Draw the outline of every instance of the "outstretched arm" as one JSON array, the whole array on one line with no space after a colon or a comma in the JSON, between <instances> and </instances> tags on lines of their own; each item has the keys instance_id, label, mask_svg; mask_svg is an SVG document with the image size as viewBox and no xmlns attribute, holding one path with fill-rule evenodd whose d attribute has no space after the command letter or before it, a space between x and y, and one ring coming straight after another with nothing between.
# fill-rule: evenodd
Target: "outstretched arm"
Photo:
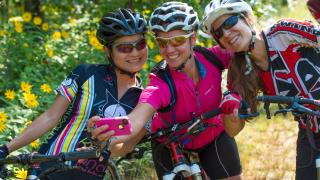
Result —
<instances>
[{"instance_id":1,"label":"outstretched arm","mask_svg":"<svg viewBox=\"0 0 320 180\"><path fill-rule=\"evenodd\" d=\"M147 103L139 103L132 111L128 116L131 123L132 129L132 133L129 135L122 136L118 136L112 139L112 141L111 145L117 144L120 143L133 143L129 146L133 147L138 141L133 138L139 137L139 133L146 130L144 128L148 120L151 119L156 110L149 104ZM102 133L104 131L108 129L108 125L104 125L94 129L92 132L92 138L97 140L101 142L106 141L110 139L114 133L114 131L113 130ZM87 124L88 128L92 128L97 120L101 117L95 116L91 118L90 118Z\"/></svg>"},{"instance_id":2,"label":"outstretched arm","mask_svg":"<svg viewBox=\"0 0 320 180\"><path fill-rule=\"evenodd\" d=\"M70 102L66 100L63 96L59 95L58 94L55 100L49 109L43 113L37 118L33 121L31 125L25 129L23 133L19 135L11 141L6 145L9 151L10 152L14 151L30 143L39 138L47 132L51 130L58 122L67 109L70 103Z\"/></svg>"}]
</instances>

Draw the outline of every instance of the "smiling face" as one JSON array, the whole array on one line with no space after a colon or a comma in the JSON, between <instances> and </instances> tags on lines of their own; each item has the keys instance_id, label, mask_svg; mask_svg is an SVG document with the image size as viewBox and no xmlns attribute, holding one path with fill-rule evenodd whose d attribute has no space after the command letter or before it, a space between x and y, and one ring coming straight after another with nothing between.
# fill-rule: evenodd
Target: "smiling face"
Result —
<instances>
[{"instance_id":1,"label":"smiling face","mask_svg":"<svg viewBox=\"0 0 320 180\"><path fill-rule=\"evenodd\" d=\"M191 48L195 43L195 39L196 37L194 33L192 34L182 30L172 30L174 31L164 32L158 32L156 38L160 38L157 40L159 48L159 51L163 58L167 61L168 65L172 68L176 68L180 66L185 60L189 58L192 48Z\"/></svg>"},{"instance_id":2,"label":"smiling face","mask_svg":"<svg viewBox=\"0 0 320 180\"><path fill-rule=\"evenodd\" d=\"M231 50L235 52L247 51L252 37L252 33L250 28L243 18L241 16L227 15L223 15L213 22L211 26L212 26L213 30L221 29L222 34L221 34L219 39L218 40L221 44L223 46L227 49ZM223 24L228 24L227 22L231 20L233 20L238 17L239 18L237 22L237 23L232 26L227 28L223 28Z\"/></svg>"},{"instance_id":3,"label":"smiling face","mask_svg":"<svg viewBox=\"0 0 320 180\"><path fill-rule=\"evenodd\" d=\"M145 45L144 42L144 37L141 33L136 35L126 36L118 38L117 40L112 43L111 49L111 53L107 51L110 49L106 49L107 53L109 53L111 56L116 66L117 67L124 70L128 72L137 72L141 70L144 63L146 62L148 54L148 49L145 42Z\"/></svg>"}]
</instances>

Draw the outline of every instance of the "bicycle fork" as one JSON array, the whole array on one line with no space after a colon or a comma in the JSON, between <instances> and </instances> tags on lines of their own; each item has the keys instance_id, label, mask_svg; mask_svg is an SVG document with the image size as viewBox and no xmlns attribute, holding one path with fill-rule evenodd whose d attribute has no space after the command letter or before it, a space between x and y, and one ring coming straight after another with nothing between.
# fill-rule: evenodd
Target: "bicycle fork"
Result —
<instances>
[{"instance_id":1,"label":"bicycle fork","mask_svg":"<svg viewBox=\"0 0 320 180\"><path fill-rule=\"evenodd\" d=\"M189 165L187 160L182 151L179 145L180 144L174 143L176 142L171 142L169 145L172 158L174 165L174 169L163 176L163 180L172 180L175 176L177 173L181 172L183 176L189 179L196 180L200 180L202 179L200 166L196 163L192 157L190 160L190 165Z\"/></svg>"}]
</instances>

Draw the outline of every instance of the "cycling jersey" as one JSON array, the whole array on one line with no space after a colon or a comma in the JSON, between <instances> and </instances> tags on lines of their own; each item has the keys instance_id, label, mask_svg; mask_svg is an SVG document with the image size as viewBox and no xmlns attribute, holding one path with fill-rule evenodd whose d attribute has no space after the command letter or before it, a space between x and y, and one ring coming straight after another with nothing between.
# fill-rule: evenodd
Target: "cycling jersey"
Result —
<instances>
[{"instance_id":1,"label":"cycling jersey","mask_svg":"<svg viewBox=\"0 0 320 180\"><path fill-rule=\"evenodd\" d=\"M266 93L272 95L295 96L310 98L315 99L319 99L320 95L320 48L319 44L320 36L320 32L319 27L313 25L309 22L301 22L290 19L283 19L264 31L264 36L269 57L269 71L261 71L260 75L264 83ZM312 124L312 131L319 132L319 125L315 119ZM305 128L305 122L300 120L301 127Z\"/></svg>"},{"instance_id":2,"label":"cycling jersey","mask_svg":"<svg viewBox=\"0 0 320 180\"><path fill-rule=\"evenodd\" d=\"M196 64L199 71L200 77L199 83L195 85L194 81L183 72L170 69L171 75L176 87L177 97L176 96L177 101L173 110L176 117L176 123L180 123L190 121L193 116L198 116L204 113L219 107L222 95L221 90L221 71L215 66L203 57L200 53L194 52ZM159 109L166 106L170 103L171 97L170 91L167 83L155 74L151 73L149 76L150 82L141 95L139 103L148 103L155 109ZM203 132L196 136L187 137L182 141L186 149L198 149L208 144L224 130L220 116L208 120L209 124L214 125L206 128ZM154 132L159 129L174 125L171 112L162 113L158 112L159 116L155 117L152 123L151 131ZM222 50L217 46L208 49L211 51L219 58L225 67L228 66L231 56L230 52Z\"/></svg>"},{"instance_id":3,"label":"cycling jersey","mask_svg":"<svg viewBox=\"0 0 320 180\"><path fill-rule=\"evenodd\" d=\"M56 90L61 95L70 102L69 107L57 126L49 136L46 143L42 144L39 151L40 153L52 155L62 152L69 152L73 151L77 148L85 146L91 146L89 137L86 130L86 123L89 118L96 115L103 117L111 117L126 116L135 107L142 89L141 90L140 80L138 79L137 87L133 87L127 90L127 91L118 101L117 80L116 75L113 69L110 65L104 65L82 64L73 70L69 75ZM94 171L94 167L90 170Z\"/></svg>"}]
</instances>

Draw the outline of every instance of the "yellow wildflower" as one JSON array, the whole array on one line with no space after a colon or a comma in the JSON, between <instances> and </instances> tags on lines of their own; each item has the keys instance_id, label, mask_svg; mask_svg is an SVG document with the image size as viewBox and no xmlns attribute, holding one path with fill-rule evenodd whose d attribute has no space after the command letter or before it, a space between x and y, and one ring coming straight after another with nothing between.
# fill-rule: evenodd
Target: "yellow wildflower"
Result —
<instances>
[{"instance_id":1,"label":"yellow wildflower","mask_svg":"<svg viewBox=\"0 0 320 180\"><path fill-rule=\"evenodd\" d=\"M163 59L161 55L160 56L159 54L154 57L155 62L157 62L157 63L161 61Z\"/></svg>"},{"instance_id":2,"label":"yellow wildflower","mask_svg":"<svg viewBox=\"0 0 320 180\"><path fill-rule=\"evenodd\" d=\"M199 45L202 47L204 47L204 43L202 42L201 41Z\"/></svg>"},{"instance_id":3,"label":"yellow wildflower","mask_svg":"<svg viewBox=\"0 0 320 180\"><path fill-rule=\"evenodd\" d=\"M2 30L0 30L0 37L5 35L5 32Z\"/></svg>"},{"instance_id":4,"label":"yellow wildflower","mask_svg":"<svg viewBox=\"0 0 320 180\"><path fill-rule=\"evenodd\" d=\"M147 9L145 10L143 10L142 13L144 16L149 15L151 11Z\"/></svg>"},{"instance_id":5,"label":"yellow wildflower","mask_svg":"<svg viewBox=\"0 0 320 180\"><path fill-rule=\"evenodd\" d=\"M0 123L1 121L0 125L1 123L5 123L6 122L8 117L6 113L4 112L0 112Z\"/></svg>"},{"instance_id":6,"label":"yellow wildflower","mask_svg":"<svg viewBox=\"0 0 320 180\"><path fill-rule=\"evenodd\" d=\"M52 92L52 91L51 87L47 84L42 84L41 86L41 90L44 92L48 93Z\"/></svg>"},{"instance_id":7,"label":"yellow wildflower","mask_svg":"<svg viewBox=\"0 0 320 180\"><path fill-rule=\"evenodd\" d=\"M15 175L15 177L19 179L20 180L25 180L27 177L27 170L26 170L23 168L19 169L17 169L14 171Z\"/></svg>"},{"instance_id":8,"label":"yellow wildflower","mask_svg":"<svg viewBox=\"0 0 320 180\"><path fill-rule=\"evenodd\" d=\"M1 122L0 125L0 133L3 133L6 129L7 127L5 123Z\"/></svg>"},{"instance_id":9,"label":"yellow wildflower","mask_svg":"<svg viewBox=\"0 0 320 180\"><path fill-rule=\"evenodd\" d=\"M23 93L24 99L25 103L26 101L26 106L29 108L33 108L38 107L39 104L37 100L37 96L35 94L29 93Z\"/></svg>"},{"instance_id":10,"label":"yellow wildflower","mask_svg":"<svg viewBox=\"0 0 320 180\"><path fill-rule=\"evenodd\" d=\"M52 37L54 40L58 40L61 39L61 33L57 31L55 31L52 36Z\"/></svg>"},{"instance_id":11,"label":"yellow wildflower","mask_svg":"<svg viewBox=\"0 0 320 180\"><path fill-rule=\"evenodd\" d=\"M6 90L5 95L6 99L10 100L10 101L14 100L16 95L15 91L11 90Z\"/></svg>"},{"instance_id":12,"label":"yellow wildflower","mask_svg":"<svg viewBox=\"0 0 320 180\"><path fill-rule=\"evenodd\" d=\"M25 12L22 16L24 22L30 22L32 18L32 14L29 12Z\"/></svg>"},{"instance_id":13,"label":"yellow wildflower","mask_svg":"<svg viewBox=\"0 0 320 180\"><path fill-rule=\"evenodd\" d=\"M70 17L69 18L69 23L74 24L76 21L74 18Z\"/></svg>"},{"instance_id":14,"label":"yellow wildflower","mask_svg":"<svg viewBox=\"0 0 320 180\"><path fill-rule=\"evenodd\" d=\"M48 51L47 49L47 54L49 58L50 56L50 59L53 55L53 51L49 49Z\"/></svg>"},{"instance_id":15,"label":"yellow wildflower","mask_svg":"<svg viewBox=\"0 0 320 180\"><path fill-rule=\"evenodd\" d=\"M31 91L32 86L27 82L22 81L20 85L22 91L28 93L32 92Z\"/></svg>"},{"instance_id":16,"label":"yellow wildflower","mask_svg":"<svg viewBox=\"0 0 320 180\"><path fill-rule=\"evenodd\" d=\"M145 70L148 70L149 66L148 63L145 63L143 66L144 71Z\"/></svg>"},{"instance_id":17,"label":"yellow wildflower","mask_svg":"<svg viewBox=\"0 0 320 180\"><path fill-rule=\"evenodd\" d=\"M207 47L212 47L213 46L212 41L213 40L209 39L207 41Z\"/></svg>"},{"instance_id":18,"label":"yellow wildflower","mask_svg":"<svg viewBox=\"0 0 320 180\"><path fill-rule=\"evenodd\" d=\"M147 43L149 48L152 49L154 49L154 43L149 39L147 39Z\"/></svg>"},{"instance_id":19,"label":"yellow wildflower","mask_svg":"<svg viewBox=\"0 0 320 180\"><path fill-rule=\"evenodd\" d=\"M15 31L19 33L22 33L23 31L23 24L20 22L16 21L15 24Z\"/></svg>"},{"instance_id":20,"label":"yellow wildflower","mask_svg":"<svg viewBox=\"0 0 320 180\"><path fill-rule=\"evenodd\" d=\"M101 45L97 38L94 36L90 36L89 39L89 43L97 49L102 50L103 49L103 45Z\"/></svg>"},{"instance_id":21,"label":"yellow wildflower","mask_svg":"<svg viewBox=\"0 0 320 180\"><path fill-rule=\"evenodd\" d=\"M39 140L36 140L34 141L30 144L33 149L37 149L39 146Z\"/></svg>"},{"instance_id":22,"label":"yellow wildflower","mask_svg":"<svg viewBox=\"0 0 320 180\"><path fill-rule=\"evenodd\" d=\"M34 17L33 22L35 25L39 25L43 22L42 21L41 17L37 16L38 17Z\"/></svg>"},{"instance_id":23,"label":"yellow wildflower","mask_svg":"<svg viewBox=\"0 0 320 180\"><path fill-rule=\"evenodd\" d=\"M48 23L43 23L42 26L42 30L44 31L48 31L49 27Z\"/></svg>"},{"instance_id":24,"label":"yellow wildflower","mask_svg":"<svg viewBox=\"0 0 320 180\"><path fill-rule=\"evenodd\" d=\"M66 31L62 31L62 33L61 34L64 39L67 39L69 37L69 33Z\"/></svg>"}]
</instances>

